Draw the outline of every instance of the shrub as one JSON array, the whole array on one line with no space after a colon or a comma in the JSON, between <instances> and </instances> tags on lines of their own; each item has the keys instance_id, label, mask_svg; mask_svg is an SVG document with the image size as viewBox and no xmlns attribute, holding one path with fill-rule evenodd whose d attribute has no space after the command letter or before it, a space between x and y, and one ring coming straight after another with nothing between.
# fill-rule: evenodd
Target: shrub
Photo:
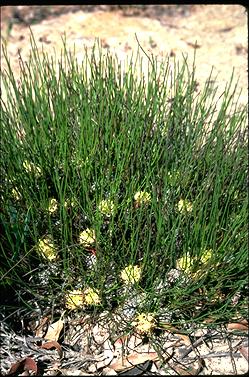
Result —
<instances>
[{"instance_id":1,"label":"shrub","mask_svg":"<svg viewBox=\"0 0 249 377\"><path fill-rule=\"evenodd\" d=\"M1 101L1 121L2 125L1 154L1 289L13 288L26 306L32 306L36 297L40 298L39 305L44 306L53 301L55 306L66 305L66 292L85 292L90 289L98 293L98 306L94 310L111 309L123 303L134 290L145 297L138 310L158 315L164 310L171 314L172 322L202 321L211 316L218 321L224 321L237 313L244 316L246 309L247 259L247 206L246 169L247 145L245 129L246 108L238 105L232 78L221 98L217 101L209 77L202 92L197 92L193 65L190 69L186 58L181 65L175 63L172 72L168 59L160 64L153 56L148 58L149 67L147 76L140 73L141 61L139 55L123 69L117 58L109 53L105 54L97 44L90 53L85 51L85 60L80 64L66 46L59 62L38 51L32 38L32 52L28 63L20 62L21 75L19 85L15 79L7 53L3 50L9 67L1 76L7 99ZM139 278L132 277L132 284L124 283L122 277L127 269L139 269ZM234 299L236 294L240 295L235 306Z\"/></svg>"}]
</instances>

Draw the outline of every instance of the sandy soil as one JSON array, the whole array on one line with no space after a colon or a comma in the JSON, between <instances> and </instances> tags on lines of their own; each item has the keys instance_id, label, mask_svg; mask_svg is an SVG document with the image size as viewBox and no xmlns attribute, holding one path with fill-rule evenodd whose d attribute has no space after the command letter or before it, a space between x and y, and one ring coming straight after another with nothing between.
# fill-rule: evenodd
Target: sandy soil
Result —
<instances>
[{"instance_id":1,"label":"sandy soil","mask_svg":"<svg viewBox=\"0 0 249 377\"><path fill-rule=\"evenodd\" d=\"M7 47L13 69L18 77L18 58L19 52L25 61L28 57L30 49L29 36L29 25L31 27L39 49L43 48L50 54L55 49L58 53L62 46L61 37L65 31L69 47L75 45L77 58L82 59L84 52L83 46L91 47L96 37L100 39L104 48L114 50L120 59L124 59L137 49L136 33L142 47L148 52L159 56L159 58L169 55L172 62L174 58L181 60L183 54L188 54L190 64L193 60L196 42L197 42L196 57L196 76L201 88L208 77L212 66L214 66L213 76L218 75L215 85L219 85L219 93L222 92L234 69L235 80L240 78L239 86L242 90L240 102L247 103L248 98L247 89L248 76L247 71L247 18L246 9L239 5L184 5L180 6L160 5L140 6L140 8L128 6L101 6L79 6L29 7L25 6L11 7L2 7L1 27L2 31L2 38L7 38ZM2 68L5 68L5 63L2 59ZM44 11L49 7L49 13Z\"/></svg>"}]
</instances>

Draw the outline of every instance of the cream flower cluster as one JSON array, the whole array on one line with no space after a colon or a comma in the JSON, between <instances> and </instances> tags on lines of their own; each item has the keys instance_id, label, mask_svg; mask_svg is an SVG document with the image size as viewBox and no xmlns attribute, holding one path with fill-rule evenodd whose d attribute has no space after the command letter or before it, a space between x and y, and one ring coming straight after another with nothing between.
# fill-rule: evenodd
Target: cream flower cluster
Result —
<instances>
[{"instance_id":1,"label":"cream flower cluster","mask_svg":"<svg viewBox=\"0 0 249 377\"><path fill-rule=\"evenodd\" d=\"M49 261L53 261L53 260L57 259L58 253L56 248L52 240L52 236L50 235L49 234L46 238L42 239L40 239L38 243L36 248L37 248L38 253L42 255L44 259L46 259Z\"/></svg>"},{"instance_id":2,"label":"cream flower cluster","mask_svg":"<svg viewBox=\"0 0 249 377\"><path fill-rule=\"evenodd\" d=\"M52 214L56 212L58 208L58 203L56 199L55 198L51 198L53 199L50 199L49 203L48 208L49 213Z\"/></svg>"},{"instance_id":3,"label":"cream flower cluster","mask_svg":"<svg viewBox=\"0 0 249 377\"><path fill-rule=\"evenodd\" d=\"M137 205L146 204L150 202L151 200L151 195L147 192L143 191L139 191L134 195L134 199Z\"/></svg>"},{"instance_id":4,"label":"cream flower cluster","mask_svg":"<svg viewBox=\"0 0 249 377\"><path fill-rule=\"evenodd\" d=\"M91 288L88 288L83 292L84 296L84 303L87 305L96 305L100 304L101 300L100 301L99 291Z\"/></svg>"},{"instance_id":5,"label":"cream flower cluster","mask_svg":"<svg viewBox=\"0 0 249 377\"><path fill-rule=\"evenodd\" d=\"M191 257L189 253L186 253L183 257L179 258L176 262L176 266L177 268L182 270L187 273L190 273L192 269L193 264L197 261L197 258ZM200 258L200 261L202 265L206 265L213 255L213 250L211 249L207 249L205 250L204 250ZM193 276L197 277L204 272L202 271L198 271L194 273Z\"/></svg>"},{"instance_id":6,"label":"cream flower cluster","mask_svg":"<svg viewBox=\"0 0 249 377\"><path fill-rule=\"evenodd\" d=\"M17 200L17 201L21 199L21 195L19 191L17 190L19 189L13 188L12 190L12 194L15 200Z\"/></svg>"},{"instance_id":7,"label":"cream flower cluster","mask_svg":"<svg viewBox=\"0 0 249 377\"><path fill-rule=\"evenodd\" d=\"M211 249L206 249L208 250L204 250L202 254L200 259L201 263L205 264L212 258L213 254L213 250Z\"/></svg>"},{"instance_id":8,"label":"cream flower cluster","mask_svg":"<svg viewBox=\"0 0 249 377\"><path fill-rule=\"evenodd\" d=\"M191 202L189 200L185 199L180 199L177 205L177 208L180 213L188 213L192 212L193 206Z\"/></svg>"},{"instance_id":9,"label":"cream flower cluster","mask_svg":"<svg viewBox=\"0 0 249 377\"><path fill-rule=\"evenodd\" d=\"M112 215L113 215L115 207L114 204L115 203L111 200L103 200L99 203L98 208L101 213L109 217Z\"/></svg>"},{"instance_id":10,"label":"cream flower cluster","mask_svg":"<svg viewBox=\"0 0 249 377\"><path fill-rule=\"evenodd\" d=\"M82 291L78 290L74 290L66 293L66 300L65 304L66 308L73 310L79 308L83 306L83 295Z\"/></svg>"},{"instance_id":11,"label":"cream flower cluster","mask_svg":"<svg viewBox=\"0 0 249 377\"><path fill-rule=\"evenodd\" d=\"M193 264L193 257L192 259L189 253L186 253L185 255L177 260L176 265L177 268L182 270L188 273L189 272L191 271L191 268Z\"/></svg>"},{"instance_id":12,"label":"cream flower cluster","mask_svg":"<svg viewBox=\"0 0 249 377\"><path fill-rule=\"evenodd\" d=\"M140 280L141 276L141 268L138 266L128 265L121 273L121 278L125 284L134 284Z\"/></svg>"},{"instance_id":13,"label":"cream flower cluster","mask_svg":"<svg viewBox=\"0 0 249 377\"><path fill-rule=\"evenodd\" d=\"M95 230L93 229L87 228L87 229L81 232L79 236L79 240L80 244L87 247L88 246L90 246L95 243L96 239L96 237Z\"/></svg>"},{"instance_id":14,"label":"cream flower cluster","mask_svg":"<svg viewBox=\"0 0 249 377\"><path fill-rule=\"evenodd\" d=\"M84 306L97 305L101 303L101 301L98 290L91 288L86 288L86 289L82 291L80 290L76 290L70 291L66 293L66 300L65 304L66 308L73 310L84 307Z\"/></svg>"},{"instance_id":15,"label":"cream flower cluster","mask_svg":"<svg viewBox=\"0 0 249 377\"><path fill-rule=\"evenodd\" d=\"M35 174L36 177L39 177L41 175L42 171L40 168L33 163L28 161L29 160L25 160L23 163L23 166L26 172Z\"/></svg>"},{"instance_id":16,"label":"cream flower cluster","mask_svg":"<svg viewBox=\"0 0 249 377\"><path fill-rule=\"evenodd\" d=\"M149 333L153 331L154 328L155 330L156 325L156 321L154 315L151 313L142 313L138 315L135 320L132 324L139 333Z\"/></svg>"}]
</instances>

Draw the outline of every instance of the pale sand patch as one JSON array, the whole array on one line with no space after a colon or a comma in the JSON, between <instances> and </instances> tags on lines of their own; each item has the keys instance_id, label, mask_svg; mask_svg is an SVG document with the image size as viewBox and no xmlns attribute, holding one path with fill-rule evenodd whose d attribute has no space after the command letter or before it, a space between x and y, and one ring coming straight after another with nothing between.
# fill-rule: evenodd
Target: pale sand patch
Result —
<instances>
[{"instance_id":1,"label":"pale sand patch","mask_svg":"<svg viewBox=\"0 0 249 377\"><path fill-rule=\"evenodd\" d=\"M196 51L196 77L200 85L200 90L204 86L213 65L214 67L214 76L218 74L217 80L214 84L220 86L217 95L222 93L234 67L235 80L240 76L241 103L247 103L248 98L247 89L248 78L247 73L247 17L244 6L236 5L198 5L187 17L182 17L178 14L171 18L165 13L158 19L143 17L125 17L119 12L98 11L91 13L83 12L69 13L47 19L38 24L32 25L32 30L40 52L42 47L49 54L53 54L55 49L58 57L63 46L61 38L64 32L67 36L68 47L75 45L76 57L81 60L85 57L83 46L89 48L93 46L95 38L99 38L105 47L116 53L119 59L124 60L137 50L138 46L135 36L135 32L140 42L146 52L155 54L160 58L175 54L176 59L182 61L182 54L188 54L190 66L193 60L195 41L200 46ZM29 35L29 28L20 24L14 24L8 42L8 51L15 74L19 77L18 57L20 51L23 60L27 60L30 52ZM3 27L2 37L6 37L6 27ZM148 71L145 58L144 72ZM2 59L2 68L5 69L5 63ZM172 63L175 57L171 56Z\"/></svg>"}]
</instances>

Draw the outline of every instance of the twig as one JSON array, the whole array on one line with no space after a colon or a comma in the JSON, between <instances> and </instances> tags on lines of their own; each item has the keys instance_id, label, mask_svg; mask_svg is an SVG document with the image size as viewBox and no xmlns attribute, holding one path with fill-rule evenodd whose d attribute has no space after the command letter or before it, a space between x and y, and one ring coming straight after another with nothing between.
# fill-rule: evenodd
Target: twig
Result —
<instances>
[{"instance_id":1,"label":"twig","mask_svg":"<svg viewBox=\"0 0 249 377\"><path fill-rule=\"evenodd\" d=\"M231 352L216 352L218 353L212 352L214 353L204 354L206 355L201 355L202 360L203 359L208 358L225 357L232 355L230 353ZM188 357L188 360L190 361L194 361L198 358L196 357ZM233 353L233 357L236 357L241 358L241 357L240 353L235 353L234 355Z\"/></svg>"},{"instance_id":2,"label":"twig","mask_svg":"<svg viewBox=\"0 0 249 377\"><path fill-rule=\"evenodd\" d=\"M153 62L150 57L145 51L141 45L137 37L137 35L135 32L135 37L137 42L139 46L150 62L152 66L154 72L155 72L155 68Z\"/></svg>"},{"instance_id":3,"label":"twig","mask_svg":"<svg viewBox=\"0 0 249 377\"><path fill-rule=\"evenodd\" d=\"M234 375L235 375L239 374L237 372L236 363L235 363L233 351L231 341L229 336L227 339L227 340L229 348L229 351L231 359L233 370Z\"/></svg>"},{"instance_id":4,"label":"twig","mask_svg":"<svg viewBox=\"0 0 249 377\"><path fill-rule=\"evenodd\" d=\"M206 334L190 345L183 353L180 358L181 359L183 359L185 357L196 348L203 343L208 339L212 338L218 334L212 334L208 333L210 334Z\"/></svg>"},{"instance_id":5,"label":"twig","mask_svg":"<svg viewBox=\"0 0 249 377\"><path fill-rule=\"evenodd\" d=\"M198 347L198 346L204 342L204 340L205 339L201 338L199 339L188 347L183 353L180 357L180 359L183 359L185 357L194 350L194 348Z\"/></svg>"}]
</instances>

